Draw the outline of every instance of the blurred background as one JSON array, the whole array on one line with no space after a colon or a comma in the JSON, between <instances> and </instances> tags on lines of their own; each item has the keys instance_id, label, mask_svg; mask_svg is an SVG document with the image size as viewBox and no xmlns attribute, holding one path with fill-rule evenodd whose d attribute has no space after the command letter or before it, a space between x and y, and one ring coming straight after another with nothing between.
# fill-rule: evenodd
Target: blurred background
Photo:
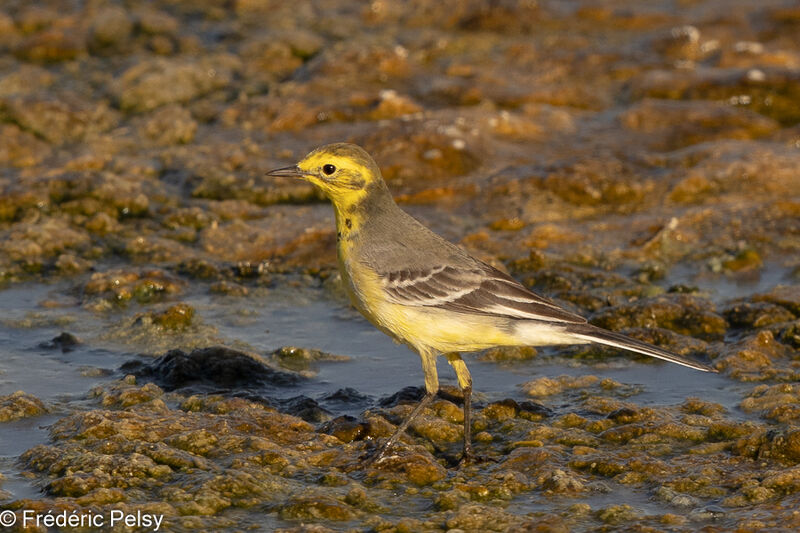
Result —
<instances>
[{"instance_id":1,"label":"blurred background","mask_svg":"<svg viewBox=\"0 0 800 533\"><path fill-rule=\"evenodd\" d=\"M286 1L256 0L50 1L4 0L0 5L0 508L135 505L164 510L174 530L301 527L303 521L331 527L380 530L549 528L648 527L691 531L714 522L723 530L800 527L796 513L800 488L800 356L800 5L790 0L602 0ZM417 357L374 330L349 307L338 283L331 207L305 182L263 176L271 168L292 164L320 144L356 142L372 154L400 205L439 233L600 325L712 361L720 377L650 363L599 347L491 351L473 362L486 447L505 462L469 475L445 473L434 452L458 444L457 424L439 407L434 431L414 430L432 442L418 467L356 477L335 461L353 460L365 438L381 436L380 405L402 414L403 398L380 400L422 380ZM277 443L255 445L241 420L225 419L236 439L214 417L256 409L280 412L282 428L303 420L304 438L338 436L340 459L324 459L278 440L286 463L241 458L242 450L278 448ZM110 481L136 451L150 458L138 484ZM165 426L148 438L113 425L129 415L144 427ZM191 352L221 344L258 359L256 368L226 352ZM533 398L547 409L498 406ZM219 393L225 406L189 399ZM212 470L238 489L214 486Z\"/></svg>"}]
</instances>

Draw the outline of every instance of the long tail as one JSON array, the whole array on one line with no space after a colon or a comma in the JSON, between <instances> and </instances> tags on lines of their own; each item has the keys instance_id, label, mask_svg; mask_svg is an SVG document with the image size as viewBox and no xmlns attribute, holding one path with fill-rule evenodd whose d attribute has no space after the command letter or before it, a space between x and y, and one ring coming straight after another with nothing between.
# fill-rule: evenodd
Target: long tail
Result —
<instances>
[{"instance_id":1,"label":"long tail","mask_svg":"<svg viewBox=\"0 0 800 533\"><path fill-rule=\"evenodd\" d=\"M596 327L589 324L574 324L566 328L570 335L583 340L624 349L664 360L705 372L717 372L717 370L705 364L682 356L635 339L622 334Z\"/></svg>"}]
</instances>

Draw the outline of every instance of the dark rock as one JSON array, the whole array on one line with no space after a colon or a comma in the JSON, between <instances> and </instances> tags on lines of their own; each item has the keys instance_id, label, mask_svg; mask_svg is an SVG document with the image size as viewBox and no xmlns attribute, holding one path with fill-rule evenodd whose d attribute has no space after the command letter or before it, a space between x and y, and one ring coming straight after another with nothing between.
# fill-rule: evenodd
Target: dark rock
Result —
<instances>
[{"instance_id":1,"label":"dark rock","mask_svg":"<svg viewBox=\"0 0 800 533\"><path fill-rule=\"evenodd\" d=\"M415 403L420 401L425 395L425 391L424 387L409 386L404 388L392 395L384 398L379 401L379 406L384 407L392 407L404 403Z\"/></svg>"},{"instance_id":2,"label":"dark rock","mask_svg":"<svg viewBox=\"0 0 800 533\"><path fill-rule=\"evenodd\" d=\"M49 341L40 343L38 347L51 350L60 349L64 354L73 351L81 342L77 337L67 332L63 332Z\"/></svg>"},{"instance_id":3,"label":"dark rock","mask_svg":"<svg viewBox=\"0 0 800 533\"><path fill-rule=\"evenodd\" d=\"M781 342L793 347L797 349L800 348L800 321L796 321L785 328L783 328L779 331L777 337Z\"/></svg>"},{"instance_id":4,"label":"dark rock","mask_svg":"<svg viewBox=\"0 0 800 533\"><path fill-rule=\"evenodd\" d=\"M464 404L464 396L463 392L460 388L450 385L441 385L437 393L437 398L443 399L453 403L460 406Z\"/></svg>"},{"instance_id":5,"label":"dark rock","mask_svg":"<svg viewBox=\"0 0 800 533\"><path fill-rule=\"evenodd\" d=\"M130 373L147 381L151 381L168 391L190 387L235 389L241 387L274 386L285 387L295 385L301 378L297 375L273 369L245 353L224 347L218 346L194 350L188 354L180 350L171 350L151 363L144 363L140 361L129 361L122 365L121 370L126 373Z\"/></svg>"},{"instance_id":6,"label":"dark rock","mask_svg":"<svg viewBox=\"0 0 800 533\"><path fill-rule=\"evenodd\" d=\"M757 457L760 459L774 459L791 464L795 464L800 463L800 430L787 431L777 430L770 430L761 436Z\"/></svg>"},{"instance_id":7,"label":"dark rock","mask_svg":"<svg viewBox=\"0 0 800 533\"><path fill-rule=\"evenodd\" d=\"M517 404L521 415L526 418L525 414L543 418L553 416L553 411L549 408L538 402L524 401Z\"/></svg>"},{"instance_id":8,"label":"dark rock","mask_svg":"<svg viewBox=\"0 0 800 533\"><path fill-rule=\"evenodd\" d=\"M268 264L265 262L252 263L248 261L242 261L233 266L234 275L241 278L257 278L266 273Z\"/></svg>"},{"instance_id":9,"label":"dark rock","mask_svg":"<svg viewBox=\"0 0 800 533\"><path fill-rule=\"evenodd\" d=\"M800 315L800 285L778 285L767 293L754 295L752 299L756 301L762 301L772 303L783 307L796 315Z\"/></svg>"},{"instance_id":10,"label":"dark rock","mask_svg":"<svg viewBox=\"0 0 800 533\"><path fill-rule=\"evenodd\" d=\"M347 387L325 395L321 399L321 401L330 404L338 405L343 407L348 406L366 406L372 399L367 395L363 394L352 388Z\"/></svg>"},{"instance_id":11,"label":"dark rock","mask_svg":"<svg viewBox=\"0 0 800 533\"><path fill-rule=\"evenodd\" d=\"M336 437L343 442L350 442L363 440L369 435L370 427L369 423L361 422L355 417L348 415L343 415L327 422L320 428L320 432L332 435Z\"/></svg>"},{"instance_id":12,"label":"dark rock","mask_svg":"<svg viewBox=\"0 0 800 533\"><path fill-rule=\"evenodd\" d=\"M221 276L218 267L212 263L205 260L192 258L181 262L175 267L176 273L195 279L202 279L206 280L217 279Z\"/></svg>"},{"instance_id":13,"label":"dark rock","mask_svg":"<svg viewBox=\"0 0 800 533\"><path fill-rule=\"evenodd\" d=\"M330 419L331 413L319 405L317 401L304 395L300 395L289 399L281 400L279 403L281 411L298 417L312 423L318 423Z\"/></svg>"},{"instance_id":14,"label":"dark rock","mask_svg":"<svg viewBox=\"0 0 800 533\"><path fill-rule=\"evenodd\" d=\"M624 407L617 409L608 414L606 418L622 424L626 424L639 419L640 415L639 411L628 407Z\"/></svg>"},{"instance_id":15,"label":"dark rock","mask_svg":"<svg viewBox=\"0 0 800 533\"><path fill-rule=\"evenodd\" d=\"M787 309L776 304L765 302L736 302L723 309L722 313L729 322L733 328L750 329L759 328L770 325L794 320L795 316Z\"/></svg>"}]
</instances>

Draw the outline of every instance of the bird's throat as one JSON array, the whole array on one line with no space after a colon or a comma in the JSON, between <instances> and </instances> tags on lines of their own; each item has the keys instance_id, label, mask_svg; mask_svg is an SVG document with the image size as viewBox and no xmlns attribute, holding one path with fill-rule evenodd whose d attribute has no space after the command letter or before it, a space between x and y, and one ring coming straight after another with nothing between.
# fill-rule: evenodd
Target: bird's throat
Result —
<instances>
[{"instance_id":1,"label":"bird's throat","mask_svg":"<svg viewBox=\"0 0 800 533\"><path fill-rule=\"evenodd\" d=\"M337 242L345 240L351 240L357 235L360 230L363 218L363 214L353 209L345 211L341 211L340 209L335 209L335 213L337 232Z\"/></svg>"}]
</instances>

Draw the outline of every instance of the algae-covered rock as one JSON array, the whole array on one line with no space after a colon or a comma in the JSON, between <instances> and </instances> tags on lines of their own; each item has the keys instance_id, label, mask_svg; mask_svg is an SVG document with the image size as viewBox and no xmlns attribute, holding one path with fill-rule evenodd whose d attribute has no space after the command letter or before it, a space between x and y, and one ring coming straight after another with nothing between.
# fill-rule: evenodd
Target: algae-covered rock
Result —
<instances>
[{"instance_id":1,"label":"algae-covered rock","mask_svg":"<svg viewBox=\"0 0 800 533\"><path fill-rule=\"evenodd\" d=\"M344 443L346 443L358 440L362 440L368 436L370 429L368 424L360 421L354 417L345 415L328 421L320 430L334 436Z\"/></svg>"},{"instance_id":2,"label":"algae-covered rock","mask_svg":"<svg viewBox=\"0 0 800 533\"><path fill-rule=\"evenodd\" d=\"M246 402L239 402L238 408L231 411L231 425L216 419L220 416L205 412L187 413L167 408L158 411L138 409L135 404L124 411L96 410L64 418L53 427L54 444L37 446L24 454L22 459L31 470L50 475L48 491L53 498L80 498L81 505L111 505L100 489L137 489L141 497L152 503L160 501L185 514L201 515L218 512L231 506L249 507L257 500L283 498L287 493L275 476L258 466L223 467L213 461L246 451L257 451L265 446L255 443L256 435L243 433L241 428L283 426L281 430L261 433L284 449L311 429L294 419ZM121 492L114 500L130 501ZM202 455L213 451L211 462ZM190 498L188 494L203 494L198 498ZM176 475L179 471L190 475Z\"/></svg>"},{"instance_id":3,"label":"algae-covered rock","mask_svg":"<svg viewBox=\"0 0 800 533\"><path fill-rule=\"evenodd\" d=\"M431 180L443 180L449 177L463 176L476 168L480 163L482 155L478 143L470 144L465 142L458 127L446 128L433 122L404 121L395 123L389 128L378 130L361 140L362 145L377 157L381 162L381 170L384 177L390 185L407 187L419 190L424 183L429 186ZM404 140L398 144L398 139Z\"/></svg>"},{"instance_id":4,"label":"algae-covered rock","mask_svg":"<svg viewBox=\"0 0 800 533\"><path fill-rule=\"evenodd\" d=\"M281 507L279 513L282 518L298 520L311 520L348 521L353 519L355 515L355 510L345 503L337 501L325 496L320 495L316 496L300 496L290 499L286 504Z\"/></svg>"},{"instance_id":5,"label":"algae-covered rock","mask_svg":"<svg viewBox=\"0 0 800 533\"><path fill-rule=\"evenodd\" d=\"M142 136L150 139L156 144L165 146L191 143L194 139L199 125L187 109L176 105L167 105L152 112L141 125Z\"/></svg>"},{"instance_id":6,"label":"algae-covered rock","mask_svg":"<svg viewBox=\"0 0 800 533\"><path fill-rule=\"evenodd\" d=\"M37 164L50 155L51 150L47 143L39 139L31 133L23 130L18 126L13 124L2 124L0 127L0 162L6 165L10 165L16 167L29 167Z\"/></svg>"},{"instance_id":7,"label":"algae-covered rock","mask_svg":"<svg viewBox=\"0 0 800 533\"><path fill-rule=\"evenodd\" d=\"M530 420L539 420L553 415L552 411L542 404L530 401L518 402L512 399L506 399L496 402L492 402L485 407L482 412L482 416L492 420L502 421L508 419L518 417Z\"/></svg>"},{"instance_id":8,"label":"algae-covered rock","mask_svg":"<svg viewBox=\"0 0 800 533\"><path fill-rule=\"evenodd\" d=\"M123 7L109 6L98 11L91 19L88 40L88 49L95 54L106 54L124 51L124 49L129 43L134 26L133 18Z\"/></svg>"},{"instance_id":9,"label":"algae-covered rock","mask_svg":"<svg viewBox=\"0 0 800 533\"><path fill-rule=\"evenodd\" d=\"M559 404L567 397L578 403L549 423L523 414L532 411L510 400L475 410L474 425L492 431L494 439L474 439L479 451L499 450L501 461L449 471L442 464L447 455L440 451L447 442L435 428L459 422L455 415L461 409L441 398L428 409L410 436L424 446L399 443L382 461L367 465L363 460L372 448L364 436L386 437L394 428L371 429L375 417L363 423L354 417L326 423L321 434L310 424L245 399L198 395L187 398L149 383L141 385L132 376L94 392L102 408L65 417L53 426L50 444L36 447L23 454L24 464L36 475L47 475L49 495L79 506L129 505L128 493L134 489L140 502L167 504L167 516L215 517L235 506L243 510L265 502L283 519L327 522L377 520L406 498L430 500L447 524L491 530L525 526L527 518L499 511L498 503L535 492L552 497L573 497L601 492L596 481L651 489L671 505L696 505L725 496L729 505L770 501L797 486L791 471L770 470L761 484L753 485L741 471L761 471L757 465L728 464L727 448L739 455L757 456L771 464L796 462L793 432L770 433L761 425L727 419L717 405L695 400L678 407L643 407L617 397L628 385L591 379L562 378L560 391L550 391ZM633 506L622 504L581 514L612 525L643 518ZM387 416L402 418L412 406L401 403L390 409ZM362 479L371 487L367 493L357 487ZM404 391L417 398L419 390Z\"/></svg>"},{"instance_id":10,"label":"algae-covered rock","mask_svg":"<svg viewBox=\"0 0 800 533\"><path fill-rule=\"evenodd\" d=\"M785 308L778 305L767 302L739 302L728 305L722 312L732 327L744 329L754 329L790 321L796 319L795 315Z\"/></svg>"},{"instance_id":11,"label":"algae-covered rock","mask_svg":"<svg viewBox=\"0 0 800 533\"><path fill-rule=\"evenodd\" d=\"M723 317L716 313L715 307L711 302L688 295L679 295L673 294L621 305L602 310L594 314L590 320L595 325L613 330L632 327L642 327L649 328L656 327L665 328L685 335L689 335L709 340L720 339L727 329L727 323Z\"/></svg>"},{"instance_id":12,"label":"algae-covered rock","mask_svg":"<svg viewBox=\"0 0 800 533\"><path fill-rule=\"evenodd\" d=\"M623 161L611 159L601 160L591 158L557 170L551 173L543 180L542 187L568 202L581 206L608 205L616 206L625 205L637 205L644 201L648 192L652 190L652 184L635 178L635 172Z\"/></svg>"},{"instance_id":13,"label":"algae-covered rock","mask_svg":"<svg viewBox=\"0 0 800 533\"><path fill-rule=\"evenodd\" d=\"M94 107L88 108L83 103L75 103L75 99L67 98L56 100L16 96L0 100L0 115L17 124L24 130L28 131L52 144L58 145L70 142L80 141L89 136L97 135L117 125L118 118L105 102L98 102Z\"/></svg>"},{"instance_id":14,"label":"algae-covered rock","mask_svg":"<svg viewBox=\"0 0 800 533\"><path fill-rule=\"evenodd\" d=\"M500 347L490 349L482 353L478 359L498 362L507 361L514 361L531 359L537 357L537 350L533 347L520 346L522 347Z\"/></svg>"},{"instance_id":15,"label":"algae-covered rock","mask_svg":"<svg viewBox=\"0 0 800 533\"><path fill-rule=\"evenodd\" d=\"M740 406L744 411L758 413L763 417L781 422L795 422L800 420L800 386L788 383L775 385L758 385L740 402Z\"/></svg>"},{"instance_id":16,"label":"algae-covered rock","mask_svg":"<svg viewBox=\"0 0 800 533\"><path fill-rule=\"evenodd\" d=\"M108 408L124 409L133 406L141 407L146 405L147 409L165 412L167 410L163 400L165 393L161 388L151 382L140 387L133 375L129 375L119 382L107 387L100 387L93 390L93 396L99 399L102 406Z\"/></svg>"},{"instance_id":17,"label":"algae-covered rock","mask_svg":"<svg viewBox=\"0 0 800 533\"><path fill-rule=\"evenodd\" d=\"M405 479L416 485L424 486L443 479L446 475L446 470L431 457L430 453L415 448L393 455L374 467L367 475L379 483L394 482Z\"/></svg>"},{"instance_id":18,"label":"algae-covered rock","mask_svg":"<svg viewBox=\"0 0 800 533\"><path fill-rule=\"evenodd\" d=\"M779 122L784 125L796 124L800 119L800 109L795 101L800 90L800 79L794 70L782 68L751 68L749 69L707 69L667 71L655 70L649 72L634 84L634 94L645 96L675 99L724 101L754 110Z\"/></svg>"},{"instance_id":19,"label":"algae-covered rock","mask_svg":"<svg viewBox=\"0 0 800 533\"><path fill-rule=\"evenodd\" d=\"M2 439L36 443L20 458L4 457L3 510L100 514L115 510L164 514L163 531L285 530L464 531L676 530L779 531L800 529L797 440L800 325L798 216L800 11L789 1L641 3L454 0L281 2L273 0L110 2L4 2L0 7L0 383L16 380L22 360L26 380L38 381L37 397L6 395ZM327 308L344 295L336 268L336 230L328 201L305 180L264 176L270 169L294 164L316 146L339 141L360 143L374 156L398 203L421 223L593 322L683 355L713 362L719 376L624 361L616 349L596 346L489 349L475 369L472 433L476 464L460 464L464 397L445 372L440 392L381 462L366 462L424 396L422 388L378 390L379 382L344 389L338 357L312 349L324 327L292 331L279 309ZM492 361L523 386L491 390ZM379 363L355 351L348 366ZM552 368L589 364L597 375L577 372ZM115 372L121 354L142 353ZM302 347L278 347L309 334Z\"/></svg>"},{"instance_id":20,"label":"algae-covered rock","mask_svg":"<svg viewBox=\"0 0 800 533\"><path fill-rule=\"evenodd\" d=\"M735 342L730 343L719 349L720 355L715 358L715 364L718 368L729 372L732 377L746 381L761 381L778 377L791 378L796 374L792 364L794 353L792 348L776 340L774 334L766 328L754 334L748 335Z\"/></svg>"},{"instance_id":21,"label":"algae-covered rock","mask_svg":"<svg viewBox=\"0 0 800 533\"><path fill-rule=\"evenodd\" d=\"M309 372L316 363L328 361L333 362L342 362L351 360L349 356L338 355L326 353L319 350L288 346L284 346L276 350L269 356L269 360L273 361L279 366L288 370L296 372Z\"/></svg>"},{"instance_id":22,"label":"algae-covered rock","mask_svg":"<svg viewBox=\"0 0 800 533\"><path fill-rule=\"evenodd\" d=\"M502 510L488 505L475 504L461 506L446 523L448 529L465 530L498 531L504 531L512 525L517 523L516 517Z\"/></svg>"},{"instance_id":23,"label":"algae-covered rock","mask_svg":"<svg viewBox=\"0 0 800 533\"><path fill-rule=\"evenodd\" d=\"M783 307L796 316L800 316L800 285L779 285L769 292L755 295L751 298L758 302L768 302Z\"/></svg>"},{"instance_id":24,"label":"algae-covered rock","mask_svg":"<svg viewBox=\"0 0 800 533\"><path fill-rule=\"evenodd\" d=\"M85 54L85 43L79 29L74 27L61 29L45 29L27 36L19 41L14 49L14 53L19 59L36 63L58 63L73 60Z\"/></svg>"},{"instance_id":25,"label":"algae-covered rock","mask_svg":"<svg viewBox=\"0 0 800 533\"><path fill-rule=\"evenodd\" d=\"M42 217L35 221L24 221L14 225L11 229L3 232L5 237L0 244L0 254L20 265L27 271L33 273L40 272L48 265L56 260L62 253L70 251L84 252L91 246L91 239L87 232L79 228L71 227L66 217Z\"/></svg>"},{"instance_id":26,"label":"algae-covered rock","mask_svg":"<svg viewBox=\"0 0 800 533\"><path fill-rule=\"evenodd\" d=\"M766 136L778 129L779 125L776 121L752 111L740 109L723 104L710 105L706 102L679 102L664 100L645 99L628 109L620 118L622 125L649 137L654 148L671 150L694 144L717 139L748 139Z\"/></svg>"},{"instance_id":27,"label":"algae-covered rock","mask_svg":"<svg viewBox=\"0 0 800 533\"><path fill-rule=\"evenodd\" d=\"M183 303L179 303L169 307L162 312L151 315L152 322L156 325L167 330L185 330L191 325L195 312L191 306Z\"/></svg>"},{"instance_id":28,"label":"algae-covered rock","mask_svg":"<svg viewBox=\"0 0 800 533\"><path fill-rule=\"evenodd\" d=\"M639 514L632 506L625 504L621 504L617 505L613 505L597 511L596 516L604 523L613 525L615 524L619 524L639 518Z\"/></svg>"},{"instance_id":29,"label":"algae-covered rock","mask_svg":"<svg viewBox=\"0 0 800 533\"><path fill-rule=\"evenodd\" d=\"M202 58L196 61L157 59L141 62L123 72L115 83L115 92L120 108L125 111L136 112L151 110L166 104L185 103L213 91L223 89L230 84L235 74L241 67L240 63L234 56L219 55Z\"/></svg>"},{"instance_id":30,"label":"algae-covered rock","mask_svg":"<svg viewBox=\"0 0 800 533\"><path fill-rule=\"evenodd\" d=\"M18 391L9 395L0 396L0 422L6 422L31 417L39 416L48 412L49 410L43 402L34 396L27 394L22 391Z\"/></svg>"},{"instance_id":31,"label":"algae-covered rock","mask_svg":"<svg viewBox=\"0 0 800 533\"><path fill-rule=\"evenodd\" d=\"M578 376L568 376L564 375L556 378L541 377L523 384L522 387L529 396L540 397L545 397L560 394L566 390L575 389L580 389L597 386L605 390L612 390L622 385L609 379L602 380L597 376L592 375Z\"/></svg>"},{"instance_id":32,"label":"algae-covered rock","mask_svg":"<svg viewBox=\"0 0 800 533\"><path fill-rule=\"evenodd\" d=\"M800 431L796 430L778 431L769 431L763 430L751 434L737 441L734 446L734 451L739 454L764 459L778 461L786 464L795 465L800 463Z\"/></svg>"},{"instance_id":33,"label":"algae-covered rock","mask_svg":"<svg viewBox=\"0 0 800 533\"><path fill-rule=\"evenodd\" d=\"M110 271L94 273L86 284L84 290L87 295L98 297L113 304L122 304L132 301L146 304L155 301L159 301L169 296L181 293L184 289L185 283L160 270L145 270L141 271L133 270L116 269Z\"/></svg>"}]
</instances>

